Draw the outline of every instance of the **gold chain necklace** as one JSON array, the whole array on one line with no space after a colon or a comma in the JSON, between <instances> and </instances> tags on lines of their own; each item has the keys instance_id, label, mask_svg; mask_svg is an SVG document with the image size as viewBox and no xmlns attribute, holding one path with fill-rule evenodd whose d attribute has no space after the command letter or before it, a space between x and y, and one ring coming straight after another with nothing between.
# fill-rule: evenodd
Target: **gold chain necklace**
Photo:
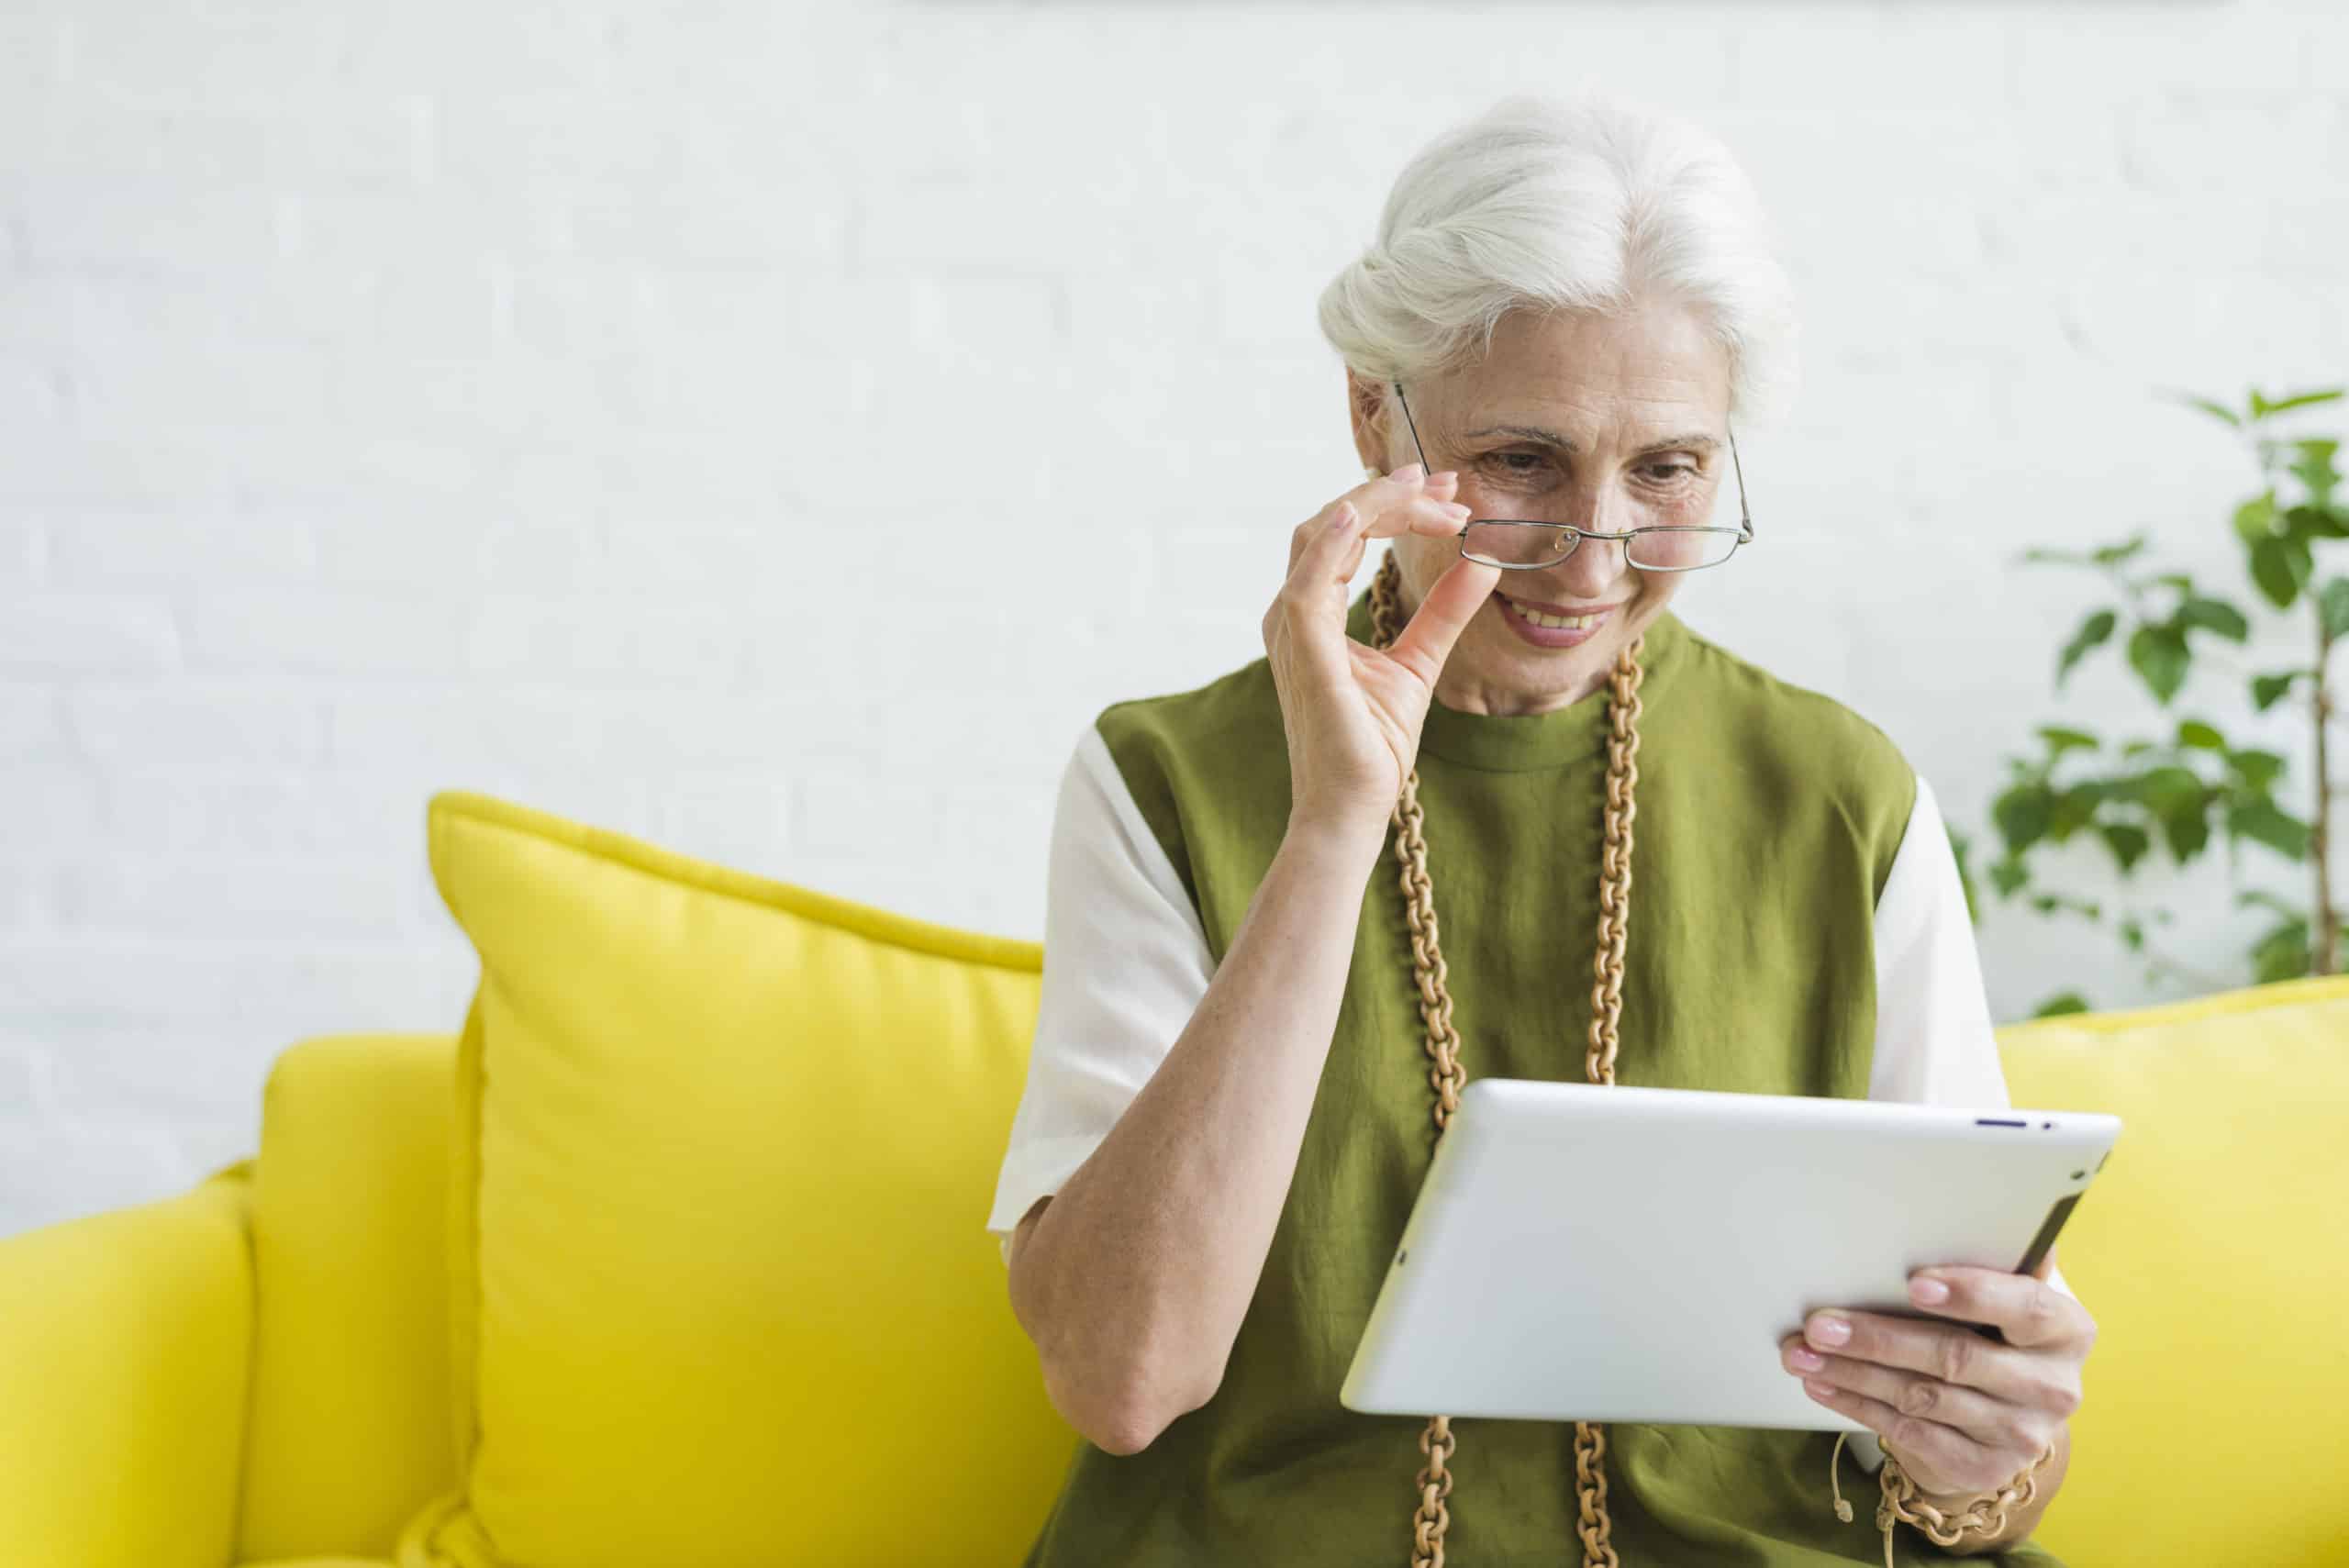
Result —
<instances>
[{"instance_id":1,"label":"gold chain necklace","mask_svg":"<svg viewBox=\"0 0 2349 1568\"><path fill-rule=\"evenodd\" d=\"M1585 1067L1595 1084L1613 1084L1631 875L1642 636L1619 655L1611 675L1609 750L1592 1018ZM1435 1101L1433 1117L1440 1142L1465 1082L1440 948L1415 765L1404 778L1394 814L1400 885L1412 940L1413 967ZM1416 1475L1419 1501L1414 1518L1412 1568L1442 1568L1453 1477L1447 1463L1456 1445L1448 1416L1432 1416L1419 1442L1429 1462ZM1609 1538L1603 1424L1575 1422L1576 1532L1582 1543L1584 1568L1620 1568ZM1373 646L1388 647L1401 629L1399 570L1390 550L1371 583Z\"/></svg>"}]
</instances>

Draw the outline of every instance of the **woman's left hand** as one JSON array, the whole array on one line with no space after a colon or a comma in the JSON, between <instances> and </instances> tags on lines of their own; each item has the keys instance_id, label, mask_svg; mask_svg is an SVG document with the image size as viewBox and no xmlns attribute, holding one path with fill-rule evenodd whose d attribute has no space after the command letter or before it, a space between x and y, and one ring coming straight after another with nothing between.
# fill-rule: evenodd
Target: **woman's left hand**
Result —
<instances>
[{"instance_id":1,"label":"woman's left hand","mask_svg":"<svg viewBox=\"0 0 2349 1568\"><path fill-rule=\"evenodd\" d=\"M1781 1342L1782 1363L1820 1404L1865 1426L1887 1442L1913 1483L1925 1492L1950 1496L1995 1491L2038 1460L2081 1403L2081 1366L2096 1337L2095 1322L2081 1303L2036 1276L1976 1267L1951 1266L1920 1270L1910 1277L1909 1299L1920 1310L1951 1321L1935 1322L1854 1310L1813 1312L1801 1334ZM1978 1334L1969 1323L1999 1329L2005 1342Z\"/></svg>"}]
</instances>

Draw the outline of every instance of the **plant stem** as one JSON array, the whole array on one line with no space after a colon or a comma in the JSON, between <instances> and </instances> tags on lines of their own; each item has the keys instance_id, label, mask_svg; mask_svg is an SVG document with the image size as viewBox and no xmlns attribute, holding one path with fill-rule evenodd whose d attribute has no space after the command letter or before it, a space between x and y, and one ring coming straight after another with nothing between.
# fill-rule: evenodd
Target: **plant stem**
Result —
<instances>
[{"instance_id":1,"label":"plant stem","mask_svg":"<svg viewBox=\"0 0 2349 1568\"><path fill-rule=\"evenodd\" d=\"M2317 917L2310 967L2311 974L2327 975L2334 973L2339 931L2339 919L2331 885L2329 846L2332 806L2327 740L2332 706L2327 678L2331 640L2321 602L2317 607L2318 643L2312 705L2315 726L2316 807L2310 843L2314 863Z\"/></svg>"}]
</instances>

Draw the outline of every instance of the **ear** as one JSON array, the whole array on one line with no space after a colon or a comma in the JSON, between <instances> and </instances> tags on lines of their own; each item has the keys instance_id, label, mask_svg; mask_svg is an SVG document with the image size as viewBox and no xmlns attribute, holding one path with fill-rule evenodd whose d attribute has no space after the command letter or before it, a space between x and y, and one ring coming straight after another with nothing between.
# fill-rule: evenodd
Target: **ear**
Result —
<instances>
[{"instance_id":1,"label":"ear","mask_svg":"<svg viewBox=\"0 0 2349 1568\"><path fill-rule=\"evenodd\" d=\"M1386 428L1390 394L1388 384L1383 381L1366 379L1349 368L1346 373L1350 422L1357 452L1365 466L1382 475L1396 465L1387 461Z\"/></svg>"}]
</instances>

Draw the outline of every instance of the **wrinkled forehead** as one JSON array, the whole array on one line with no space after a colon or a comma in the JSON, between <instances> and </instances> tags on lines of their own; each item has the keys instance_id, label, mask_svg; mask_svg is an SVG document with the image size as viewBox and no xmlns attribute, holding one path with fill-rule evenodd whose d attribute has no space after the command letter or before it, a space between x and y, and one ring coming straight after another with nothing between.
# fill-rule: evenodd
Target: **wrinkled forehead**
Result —
<instances>
[{"instance_id":1,"label":"wrinkled forehead","mask_svg":"<svg viewBox=\"0 0 2349 1568\"><path fill-rule=\"evenodd\" d=\"M1436 424L1450 439L1493 439L1478 432L1499 432L1572 450L1669 442L1696 434L1718 443L1725 435L1731 377L1729 351L1689 311L1651 308L1612 316L1555 312L1537 317L1516 313L1497 326L1489 352L1407 391L1413 418Z\"/></svg>"}]
</instances>

